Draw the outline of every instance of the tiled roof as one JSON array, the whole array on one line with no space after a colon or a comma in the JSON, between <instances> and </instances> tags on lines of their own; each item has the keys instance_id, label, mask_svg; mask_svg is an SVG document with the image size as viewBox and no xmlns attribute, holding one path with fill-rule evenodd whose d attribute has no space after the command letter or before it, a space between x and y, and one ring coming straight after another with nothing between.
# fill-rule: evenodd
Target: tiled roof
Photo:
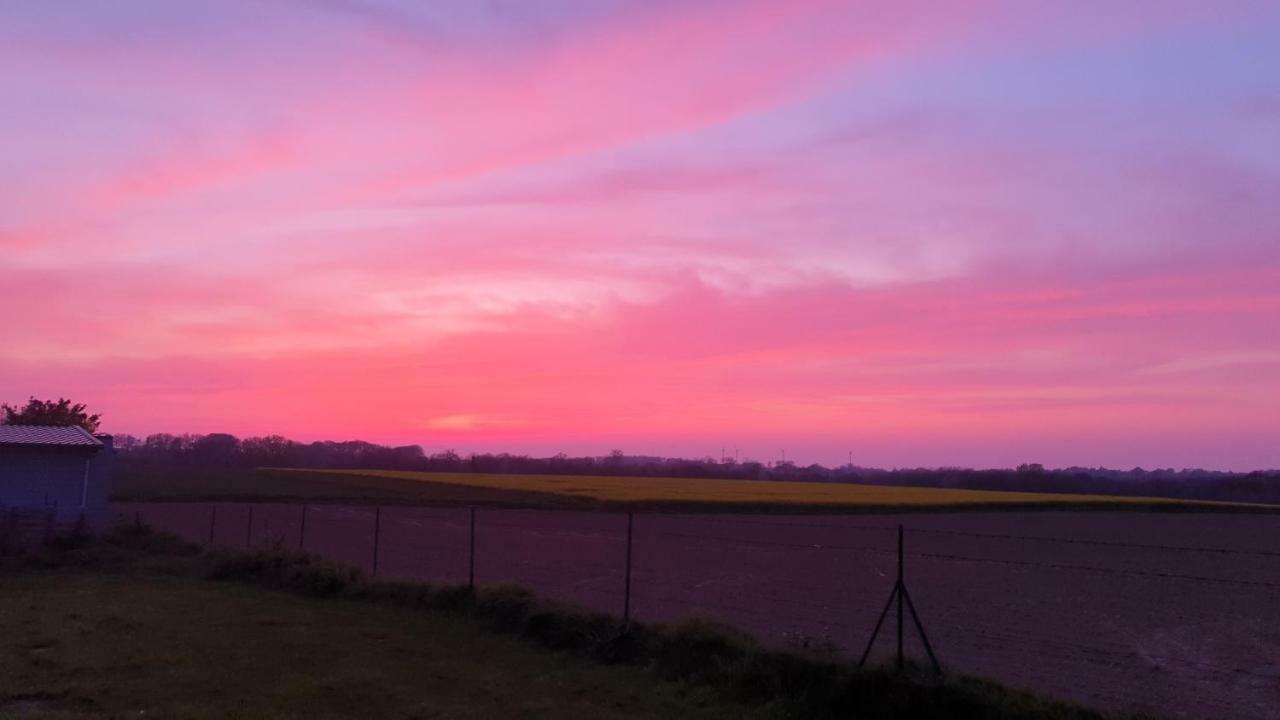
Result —
<instances>
[{"instance_id":1,"label":"tiled roof","mask_svg":"<svg viewBox=\"0 0 1280 720\"><path fill-rule=\"evenodd\" d=\"M102 442L80 427L17 425L0 425L0 446L46 446L96 448L102 446Z\"/></svg>"}]
</instances>

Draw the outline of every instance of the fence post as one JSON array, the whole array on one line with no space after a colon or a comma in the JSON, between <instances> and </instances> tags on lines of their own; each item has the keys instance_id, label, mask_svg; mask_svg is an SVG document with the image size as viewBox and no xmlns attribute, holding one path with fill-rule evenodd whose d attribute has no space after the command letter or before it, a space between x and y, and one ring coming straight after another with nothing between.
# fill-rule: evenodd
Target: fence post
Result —
<instances>
[{"instance_id":1,"label":"fence post","mask_svg":"<svg viewBox=\"0 0 1280 720\"><path fill-rule=\"evenodd\" d=\"M475 585L475 539L476 517L476 509L474 506L470 508L469 571L468 588L474 590Z\"/></svg>"},{"instance_id":2,"label":"fence post","mask_svg":"<svg viewBox=\"0 0 1280 720\"><path fill-rule=\"evenodd\" d=\"M903 635L904 615L904 607L910 611L913 622L921 638L934 670L939 676L943 672L906 586L904 576L904 538L903 525L898 525L898 575L893 589L877 621L863 653L858 663L858 669L864 667L884 622L895 602L897 603L897 642L896 665L900 672L904 667Z\"/></svg>"},{"instance_id":3,"label":"fence post","mask_svg":"<svg viewBox=\"0 0 1280 720\"><path fill-rule=\"evenodd\" d=\"M211 512L208 541L207 545L210 549L213 547L215 539L217 503L213 503L211 506Z\"/></svg>"},{"instance_id":4,"label":"fence post","mask_svg":"<svg viewBox=\"0 0 1280 720\"><path fill-rule=\"evenodd\" d=\"M305 542L305 537L307 514L308 507L305 502L302 506L298 549L300 553L304 552Z\"/></svg>"},{"instance_id":5,"label":"fence post","mask_svg":"<svg viewBox=\"0 0 1280 720\"><path fill-rule=\"evenodd\" d=\"M249 503L248 508L248 516L246 532L246 548L251 548L252 546L251 539L252 541L253 517L253 503Z\"/></svg>"},{"instance_id":6,"label":"fence post","mask_svg":"<svg viewBox=\"0 0 1280 720\"><path fill-rule=\"evenodd\" d=\"M372 576L376 577L378 569L379 543L380 535L380 506L375 506L373 549L372 572Z\"/></svg>"},{"instance_id":7,"label":"fence post","mask_svg":"<svg viewBox=\"0 0 1280 720\"><path fill-rule=\"evenodd\" d=\"M904 586L903 573L904 569L903 536L903 526L899 523L898 530L898 558L896 590L897 606L897 642L896 665L899 672L904 668L903 636L904 615L903 590Z\"/></svg>"},{"instance_id":8,"label":"fence post","mask_svg":"<svg viewBox=\"0 0 1280 720\"><path fill-rule=\"evenodd\" d=\"M625 573L624 606L624 622L630 622L630 617L632 572L632 558L633 536L634 512L629 510L627 518L626 552Z\"/></svg>"}]
</instances>

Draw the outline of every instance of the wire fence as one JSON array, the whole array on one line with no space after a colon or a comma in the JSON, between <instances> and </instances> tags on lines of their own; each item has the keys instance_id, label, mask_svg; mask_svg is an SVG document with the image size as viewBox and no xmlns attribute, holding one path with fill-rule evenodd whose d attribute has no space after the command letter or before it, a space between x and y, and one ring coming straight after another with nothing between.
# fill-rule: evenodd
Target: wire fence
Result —
<instances>
[{"instance_id":1,"label":"wire fence","mask_svg":"<svg viewBox=\"0 0 1280 720\"><path fill-rule=\"evenodd\" d=\"M645 621L674 621L698 614L742 627L767 642L857 658L867 649L873 663L897 653L897 617L874 639L873 628L891 609L901 569L909 610L915 609L940 663L949 670L988 676L1009 684L1112 709L1184 717L1262 719L1280 717L1280 520L1274 515L1042 512L827 516L639 514L481 508L210 503L140 503L117 505L118 519L146 524L201 544L218 547L275 547L327 557L380 577L458 584L520 584L551 598ZM907 613L904 652L923 659L928 655ZM905 525L905 545L899 550L898 524Z\"/></svg>"}]
</instances>

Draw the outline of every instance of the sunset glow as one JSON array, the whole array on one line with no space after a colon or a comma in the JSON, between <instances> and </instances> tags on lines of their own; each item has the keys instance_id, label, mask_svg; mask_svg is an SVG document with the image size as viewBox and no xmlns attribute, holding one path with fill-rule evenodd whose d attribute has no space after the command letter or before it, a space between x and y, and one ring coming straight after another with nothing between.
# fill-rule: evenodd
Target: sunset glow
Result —
<instances>
[{"instance_id":1,"label":"sunset glow","mask_svg":"<svg viewBox=\"0 0 1280 720\"><path fill-rule=\"evenodd\" d=\"M104 414L104 431L277 433L303 440L352 438L474 451L719 455L884 466L1133 465L1241 469L1280 467L1280 10L1274 2L1105 2L591 1L535 2L284 0L277 2L8 2L0 11L0 400L69 396Z\"/></svg>"}]
</instances>

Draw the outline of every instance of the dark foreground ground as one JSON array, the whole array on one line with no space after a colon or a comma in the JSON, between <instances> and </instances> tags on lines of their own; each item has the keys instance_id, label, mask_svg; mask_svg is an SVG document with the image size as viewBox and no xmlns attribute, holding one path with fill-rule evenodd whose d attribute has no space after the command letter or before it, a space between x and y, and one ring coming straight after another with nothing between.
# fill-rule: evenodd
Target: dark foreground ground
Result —
<instances>
[{"instance_id":1,"label":"dark foreground ground","mask_svg":"<svg viewBox=\"0 0 1280 720\"><path fill-rule=\"evenodd\" d=\"M206 551L136 525L97 540L77 533L37 550L0 553L0 718L78 718L756 718L838 720L1108 720L1094 711L953 673L939 676L919 666L859 668L815 653L773 650L738 631L703 620L673 625L642 624L549 601L512 586L486 588L367 579L351 568L281 550Z\"/></svg>"},{"instance_id":2,"label":"dark foreground ground","mask_svg":"<svg viewBox=\"0 0 1280 720\"><path fill-rule=\"evenodd\" d=\"M489 631L475 623L428 613L412 613L352 602L300 598L251 587L153 575L58 572L4 578L0 586L0 717L50 720L91 717L228 718L715 718L764 717L763 711L740 706L658 678L638 668L608 666L547 651Z\"/></svg>"},{"instance_id":3,"label":"dark foreground ground","mask_svg":"<svg viewBox=\"0 0 1280 720\"><path fill-rule=\"evenodd\" d=\"M1190 718L1270 720L1280 716L1280 517L1262 514L1078 512L955 512L934 514L821 516L637 514L634 519L630 613L643 621L670 621L693 615L709 616L745 628L773 645L817 649L845 657L861 654L894 581L896 524L906 525L908 585L942 663L950 669L1106 709ZM371 507L267 504L250 505L230 503L146 503L120 506L121 513L198 542L227 547L274 546L305 550L373 571L375 528L379 577L466 583L470 570L469 512L466 508ZM477 584L517 583L543 594L619 615L625 609L626 514L481 508L477 513L474 569ZM891 651L891 633L883 633L872 657L885 660ZM908 625L907 652L922 659L921 647Z\"/></svg>"}]
</instances>

